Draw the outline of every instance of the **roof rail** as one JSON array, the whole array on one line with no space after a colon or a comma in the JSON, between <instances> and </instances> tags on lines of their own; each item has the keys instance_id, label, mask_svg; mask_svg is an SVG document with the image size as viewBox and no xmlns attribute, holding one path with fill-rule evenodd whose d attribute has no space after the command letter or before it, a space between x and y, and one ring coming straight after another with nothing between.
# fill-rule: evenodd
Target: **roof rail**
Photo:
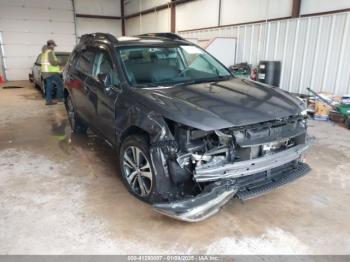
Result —
<instances>
[{"instance_id":1,"label":"roof rail","mask_svg":"<svg viewBox=\"0 0 350 262\"><path fill-rule=\"evenodd\" d=\"M166 32L168 33L150 33L138 35L141 37L156 37L167 38L173 40L179 40L186 41L185 39L178 35L174 33Z\"/></svg>"},{"instance_id":2,"label":"roof rail","mask_svg":"<svg viewBox=\"0 0 350 262\"><path fill-rule=\"evenodd\" d=\"M95 33L85 34L80 37L80 42L84 41L93 40L108 40L110 42L118 42L118 41L114 35L107 33L103 33L97 32Z\"/></svg>"}]
</instances>

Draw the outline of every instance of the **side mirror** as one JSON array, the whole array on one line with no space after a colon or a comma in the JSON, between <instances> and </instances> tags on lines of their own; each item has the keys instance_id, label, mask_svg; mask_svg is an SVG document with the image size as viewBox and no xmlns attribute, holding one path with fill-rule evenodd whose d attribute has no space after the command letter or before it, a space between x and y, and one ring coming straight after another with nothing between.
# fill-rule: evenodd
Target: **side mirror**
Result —
<instances>
[{"instance_id":1,"label":"side mirror","mask_svg":"<svg viewBox=\"0 0 350 262\"><path fill-rule=\"evenodd\" d=\"M35 65L37 66L41 66L41 63L36 62Z\"/></svg>"}]
</instances>

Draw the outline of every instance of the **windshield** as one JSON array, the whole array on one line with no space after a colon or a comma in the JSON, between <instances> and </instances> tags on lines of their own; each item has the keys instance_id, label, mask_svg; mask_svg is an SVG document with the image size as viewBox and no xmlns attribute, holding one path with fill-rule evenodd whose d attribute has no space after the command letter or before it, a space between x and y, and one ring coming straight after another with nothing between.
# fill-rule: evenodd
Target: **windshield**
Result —
<instances>
[{"instance_id":1,"label":"windshield","mask_svg":"<svg viewBox=\"0 0 350 262\"><path fill-rule=\"evenodd\" d=\"M210 55L198 47L189 45L183 45L174 47L124 47L119 50L129 82L135 86L148 86L171 85L190 82L196 82L215 81L232 76L228 70Z\"/></svg>"}]
</instances>

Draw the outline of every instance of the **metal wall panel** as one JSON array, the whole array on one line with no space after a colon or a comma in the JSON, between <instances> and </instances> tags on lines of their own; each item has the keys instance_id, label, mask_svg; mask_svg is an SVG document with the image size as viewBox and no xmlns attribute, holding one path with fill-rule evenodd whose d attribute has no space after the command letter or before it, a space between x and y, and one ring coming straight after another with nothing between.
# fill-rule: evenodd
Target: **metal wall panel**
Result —
<instances>
[{"instance_id":1,"label":"metal wall panel","mask_svg":"<svg viewBox=\"0 0 350 262\"><path fill-rule=\"evenodd\" d=\"M93 33L97 32L110 33L117 37L122 35L122 19L109 19L97 18L77 17L75 21L76 23L76 30L77 38L84 34ZM90 15L107 16L117 17L121 16L121 0L101 0L97 1L93 0L74 0L75 6L75 12L78 14Z\"/></svg>"},{"instance_id":2,"label":"metal wall panel","mask_svg":"<svg viewBox=\"0 0 350 262\"><path fill-rule=\"evenodd\" d=\"M153 8L161 5L168 4L169 4L170 0L129 0L125 0L125 14L128 15L140 12L141 11Z\"/></svg>"},{"instance_id":3,"label":"metal wall panel","mask_svg":"<svg viewBox=\"0 0 350 262\"><path fill-rule=\"evenodd\" d=\"M188 4L178 5L176 8L176 26L177 30L183 30L195 28L207 27L216 26L218 25L219 13L217 10L219 10L219 0L198 0Z\"/></svg>"},{"instance_id":4,"label":"metal wall panel","mask_svg":"<svg viewBox=\"0 0 350 262\"><path fill-rule=\"evenodd\" d=\"M74 28L71 21L69 22L49 21L35 20L31 20L30 23L20 22L16 20L9 18L1 18L0 21L0 28L5 28L7 32L16 32L23 33L21 32L42 33L50 33L52 32L64 34L74 34Z\"/></svg>"},{"instance_id":5,"label":"metal wall panel","mask_svg":"<svg viewBox=\"0 0 350 262\"><path fill-rule=\"evenodd\" d=\"M292 92L301 93L307 93L306 87L310 87L315 90L341 95L350 92L350 12L314 17L307 17L294 19L282 20L251 25L233 26L211 29L206 29L193 31L179 32L183 37L188 38L202 40L208 40L217 36L237 37L237 48L236 63L247 62L256 66L259 61L264 59L271 60L278 60L282 62L281 88Z\"/></svg>"},{"instance_id":6,"label":"metal wall panel","mask_svg":"<svg viewBox=\"0 0 350 262\"><path fill-rule=\"evenodd\" d=\"M72 0L62 0L58 1L52 0L0 0L1 7L0 10L0 31L2 31L2 43L1 47L4 53L4 61L7 79L12 80L28 79L28 74L43 46L48 39L53 39L58 43L57 51L71 51L74 46L76 41Z\"/></svg>"},{"instance_id":7,"label":"metal wall panel","mask_svg":"<svg viewBox=\"0 0 350 262\"><path fill-rule=\"evenodd\" d=\"M52 8L36 8L19 6L5 5L1 4L0 13L0 18L2 19L7 18L11 19L12 18L17 18L31 20L47 21L51 20L56 21L61 21L65 22L69 21L73 21L73 17L72 10L58 9Z\"/></svg>"},{"instance_id":8,"label":"metal wall panel","mask_svg":"<svg viewBox=\"0 0 350 262\"><path fill-rule=\"evenodd\" d=\"M3 57L3 52L2 47L3 49L2 40L2 33L0 30L0 76L4 79L6 78L5 74L5 70L3 69L5 69Z\"/></svg>"},{"instance_id":9,"label":"metal wall panel","mask_svg":"<svg viewBox=\"0 0 350 262\"><path fill-rule=\"evenodd\" d=\"M60 1L54 0L44 0L46 1L40 0L1 0L1 5L7 5L19 7L28 8L28 7L46 9L50 8L68 10L72 10L72 5L71 0L58 0Z\"/></svg>"},{"instance_id":10,"label":"metal wall panel","mask_svg":"<svg viewBox=\"0 0 350 262\"><path fill-rule=\"evenodd\" d=\"M350 8L350 1L348 0L302 0L301 3L301 14L310 14L314 13L325 12L335 10L340 10L348 8Z\"/></svg>"},{"instance_id":11,"label":"metal wall panel","mask_svg":"<svg viewBox=\"0 0 350 262\"><path fill-rule=\"evenodd\" d=\"M121 16L121 1L119 0L97 0L99 1L93 0L74 0L75 2L75 8L76 13L81 14L99 15L106 16Z\"/></svg>"},{"instance_id":12,"label":"metal wall panel","mask_svg":"<svg viewBox=\"0 0 350 262\"><path fill-rule=\"evenodd\" d=\"M78 18L76 19L77 31L77 36L79 37L84 34L99 32L108 33L112 34L117 37L121 36L122 35L121 24L121 20L111 19L103 19L83 18Z\"/></svg>"},{"instance_id":13,"label":"metal wall panel","mask_svg":"<svg viewBox=\"0 0 350 262\"><path fill-rule=\"evenodd\" d=\"M168 8L163 10L148 14L132 18L126 20L126 34L129 35L135 35L147 33L163 32L167 32L170 31L170 9Z\"/></svg>"},{"instance_id":14,"label":"metal wall panel","mask_svg":"<svg viewBox=\"0 0 350 262\"><path fill-rule=\"evenodd\" d=\"M293 0L230 0L222 0L221 19L221 25L225 25L234 24L244 23L253 21L257 21L282 17L289 17L291 12ZM189 6L193 5L193 3L188 3ZM211 25L215 26L216 24ZM213 12L212 10L209 11Z\"/></svg>"}]
</instances>

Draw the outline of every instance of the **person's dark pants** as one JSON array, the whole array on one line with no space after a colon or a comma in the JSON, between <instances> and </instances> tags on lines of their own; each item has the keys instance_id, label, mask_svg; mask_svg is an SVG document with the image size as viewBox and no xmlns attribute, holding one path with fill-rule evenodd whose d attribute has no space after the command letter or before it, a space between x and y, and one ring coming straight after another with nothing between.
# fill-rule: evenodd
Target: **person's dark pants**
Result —
<instances>
[{"instance_id":1,"label":"person's dark pants","mask_svg":"<svg viewBox=\"0 0 350 262\"><path fill-rule=\"evenodd\" d=\"M45 79L45 86L46 100L47 102L51 102L52 100L52 93L54 86L56 86L56 95L57 99L63 99L63 82L61 77L60 74L55 74ZM54 84L55 82L55 85Z\"/></svg>"}]
</instances>

